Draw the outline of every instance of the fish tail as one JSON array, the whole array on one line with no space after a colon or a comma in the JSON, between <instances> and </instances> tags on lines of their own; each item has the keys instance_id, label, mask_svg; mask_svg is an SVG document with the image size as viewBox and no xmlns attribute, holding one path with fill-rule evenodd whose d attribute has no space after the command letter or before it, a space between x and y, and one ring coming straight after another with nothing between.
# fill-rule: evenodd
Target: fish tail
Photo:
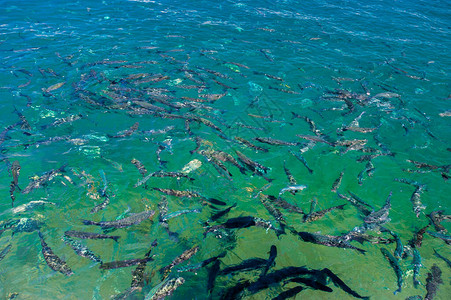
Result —
<instances>
[{"instance_id":1,"label":"fish tail","mask_svg":"<svg viewBox=\"0 0 451 300\"><path fill-rule=\"evenodd\" d=\"M118 241L120 237L121 236L113 236L111 237L115 242L119 242Z\"/></svg>"},{"instance_id":2,"label":"fish tail","mask_svg":"<svg viewBox=\"0 0 451 300\"><path fill-rule=\"evenodd\" d=\"M355 249L361 253L361 254L365 255L366 253L365 252L367 251L359 248L357 248Z\"/></svg>"}]
</instances>

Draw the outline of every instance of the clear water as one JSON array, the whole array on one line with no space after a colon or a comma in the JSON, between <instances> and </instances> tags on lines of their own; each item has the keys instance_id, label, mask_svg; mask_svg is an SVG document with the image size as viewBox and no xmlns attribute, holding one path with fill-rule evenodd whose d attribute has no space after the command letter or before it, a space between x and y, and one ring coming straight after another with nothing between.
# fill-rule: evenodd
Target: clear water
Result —
<instances>
[{"instance_id":1,"label":"clear water","mask_svg":"<svg viewBox=\"0 0 451 300\"><path fill-rule=\"evenodd\" d=\"M439 209L450 215L450 185L437 170L423 173L408 173L405 169L419 170L407 159L439 166L450 164L450 117L443 113L450 110L450 1L134 1L114 0L107 1L0 1L0 124L2 130L20 120L15 108L26 118L31 128L21 129L20 123L2 136L0 222L29 218L39 220L46 243L73 269L74 275L67 277L50 269L43 258L37 232L4 232L0 237L0 250L11 244L11 250L0 263L0 294L3 299L18 292L17 299L107 299L126 290L130 285L133 267L104 271L87 259L79 256L60 239L66 230L102 232L98 229L83 225L81 220L113 220L127 210L138 213L149 207L156 210L162 195L150 187L191 190L238 206L218 223L232 217L252 215L276 222L259 201L250 196L267 183L262 177L242 174L226 162L234 180L225 178L201 154L188 152L196 147L194 137L199 136L215 149L224 151L236 157L235 150L270 168L267 177L275 180L265 194L276 195L289 183L282 167L284 160L299 184L305 184L308 188L295 195L284 194L285 199L308 211L311 199L317 197L319 210L345 203L330 190L341 171L345 173L339 190L344 195L350 190L375 207L381 207L389 193L393 192L388 228L399 234L406 245L416 231L429 223L428 214ZM198 244L200 251L185 264L196 263L220 253L226 247L231 249L222 260L221 268L254 257L267 258L271 244L278 248L275 270L290 266L304 266L317 269L328 267L359 294L377 299L403 298L426 294L426 276L434 263L441 268L443 282L435 299L448 299L450 292L450 268L433 254L434 249L451 259L450 246L426 233L420 250L423 266L420 271L421 286L413 288L411 256L401 261L404 282L402 292L394 297L396 274L378 249L385 247L394 252L395 245L352 244L367 250L366 256L355 251L305 243L289 233L278 238L273 231L251 228L230 231L226 239L211 233L204 238L204 222L216 211L204 206L202 212L182 215L169 221L169 230L180 233L180 242L173 242L157 219L110 233L121 237L118 243L110 240L81 240L105 262L143 257L154 239L159 240L154 259L146 268L146 278L152 278L134 298L141 299L162 280L157 272L185 250ZM314 173L310 173L287 149L298 151L299 147L266 145L252 139L259 136L289 141L301 141L295 134L313 135L304 119L292 118L292 112L313 120L320 131L334 139L367 139L367 146L381 150L372 137L377 134L380 140L396 156L380 156L373 159L374 172L359 185L357 176L367 164L355 160L364 153L318 143L303 154ZM203 103L212 109L176 109L153 103L178 115L193 114L209 120L219 127L230 140L220 138L215 129L191 121L192 136L188 135L183 120L129 114L135 100L150 100L143 92L150 88L164 88L172 103L186 101L182 97L199 98L199 94L226 94L214 103ZM362 223L361 215L349 203L343 211L335 211L312 223L303 223L300 215L281 210L287 222L297 230L335 235L343 234ZM18 186L25 189L32 177L65 165L71 181L58 175L47 186L25 194L16 191L15 207L34 201L43 200L55 203L23 212L12 212L9 191L12 177L8 167L16 159L21 166ZM200 160L203 166L190 173L194 181L172 178L150 178L146 188L134 186L141 176L130 160L139 159L150 173L160 170L156 152L161 143L170 143L171 148L161 152L161 159L167 161L164 171L179 171L194 158ZM207 267L194 272L178 272L175 267L170 277L182 276L187 281L173 293L173 299L206 299ZM335 89L373 96L388 90L401 96L361 106L352 98L355 110L349 114L345 102L326 98ZM410 200L414 187L396 182L393 178L408 178L426 185L427 189L420 197L426 209L416 218ZM104 199L90 199L88 192L104 187L99 170L105 171L112 197L109 206L91 215L90 210ZM212 296L217 298L241 278L256 280L256 273L243 273L233 277L218 276ZM330 283L334 293L306 289L297 298L331 299L352 297ZM169 197L169 212L203 207L196 199ZM337 136L337 129L350 124L361 112L360 127L378 127L372 134L346 131ZM236 135L269 149L268 153L256 152L232 141ZM269 299L284 291L279 283L248 298ZM139 83L131 76L143 73L166 76L163 80ZM123 138L108 137L131 127L139 121L139 130ZM81 119L55 126L47 126L60 119L81 114ZM91 175L91 186L73 174L83 172ZM55 137L66 137L63 141L32 144ZM182 88L204 82L204 90ZM240 127L238 122L265 130ZM170 127L165 133L146 133ZM88 94L98 105L85 101ZM198 83L189 79L190 73Z\"/></svg>"}]
</instances>

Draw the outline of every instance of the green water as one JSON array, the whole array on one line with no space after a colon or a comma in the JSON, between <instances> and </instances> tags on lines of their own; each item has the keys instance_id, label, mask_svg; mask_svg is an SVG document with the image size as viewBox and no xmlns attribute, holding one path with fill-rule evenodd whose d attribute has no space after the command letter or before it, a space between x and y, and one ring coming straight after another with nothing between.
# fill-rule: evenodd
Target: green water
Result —
<instances>
[{"instance_id":1,"label":"green water","mask_svg":"<svg viewBox=\"0 0 451 300\"><path fill-rule=\"evenodd\" d=\"M196 138L202 138L201 149L223 151L237 159L236 150L271 170L264 176L274 180L264 194L277 196L289 183L283 167L284 162L298 183L308 187L294 196L287 192L282 198L308 212L312 198L318 199L317 211L348 202L330 190L342 170L341 195L351 191L378 210L393 191L387 228L397 233L405 246L417 230L431 222L427 215L440 209L449 215L450 170L417 168L410 160L437 166L450 165L450 111L449 1L418 2L316 1L307 4L294 1L217 2L207 1L113 1L107 2L87 1L72 2L2 1L0 23L0 106L2 110L0 144L2 162L0 166L0 223L27 218L39 221L42 234L54 253L65 260L75 274L67 277L50 269L42 254L37 230L13 234L7 229L0 237L0 251L11 243L11 249L0 262L0 298L18 292L17 299L108 299L129 289L135 266L105 271L64 244L61 237L68 229L101 233L100 227L83 225L81 220L110 221L127 212L136 213L148 209L157 210L153 219L109 233L120 236L119 243L109 240L79 240L105 262L144 257L154 239L159 244L152 252L154 260L146 264L144 288L129 299L143 299L162 279L157 270L171 263L182 252L197 245L200 250L189 261L173 268L169 278L183 277L186 282L174 292L173 299L207 299L208 266L193 272L178 272L179 267L197 263L226 251L221 268L255 257L267 259L271 244L278 248L276 264L270 271L296 265L316 269L329 268L357 293L376 299L403 299L413 295L426 295L426 277L434 263L442 270L442 281L435 299L447 299L450 292L450 268L434 255L434 249L451 260L450 246L426 233L420 251L422 259L418 289L413 286L412 256L400 261L404 281L401 294L392 295L397 288L395 272L379 250L383 246L393 253L396 244L351 243L367 251L365 256L354 250L305 243L288 231L278 238L274 231L258 227L217 231L204 236L206 220L218 211L195 198L167 196L169 213L187 209L201 209L200 213L183 214L168 221L170 231L179 233L179 241L172 240L158 221L158 204L164 195L151 187L191 191L238 206L212 225L222 224L231 218L249 215L271 221L274 227L279 225L254 194L269 182L248 170L244 175L233 164L224 163L232 177L224 175L196 149ZM288 151L305 147L269 145L256 141L255 137L268 137L289 142L308 143L295 135L315 136L305 117L313 121L320 135L331 142L360 139L380 154L396 153L373 158L374 171L359 184L358 176L367 164L356 160L366 152L318 142L302 153L313 173ZM302 223L302 215L280 209L288 225L299 231L340 236L363 224L363 216L349 203L342 210L332 211L313 223ZM24 189L34 177L65 165L66 172L27 194L15 190L15 208L38 199L54 203L17 213L10 206L11 163L20 162L19 188ZM142 177L130 160L138 159L150 173L158 171L178 172L196 158L202 165L188 174L195 180L151 177L144 186L133 187ZM255 271L217 277L211 298L216 299L242 279L256 281L260 272ZM425 208L416 218L409 199L416 187L394 181L395 177L413 180L427 186L420 199ZM332 294L306 288L297 298L344 299L353 297L331 284ZM277 283L253 295L241 294L245 299L271 299L290 287ZM135 114L142 107L135 101L145 101L186 119L165 118L156 113ZM89 212L105 198L94 198L104 185L99 171L105 171L111 203L95 214ZM338 130L349 125L363 112L358 127L376 129L368 133ZM270 151L255 151L236 142L236 135ZM189 98L203 99L214 94L223 95L217 101L189 103ZM340 90L356 94L345 102L331 93ZM138 129L126 137L111 137L131 128L138 121ZM192 119L200 117L213 123L221 132ZM78 115L82 118L60 124L53 122ZM369 231L373 235L390 238L388 233ZM397 95L387 98L375 95L388 92ZM20 122L20 113L31 127L27 128ZM188 117L192 135L184 125ZM449 221L441 224L451 231ZM173 106L155 101L163 99Z\"/></svg>"}]
</instances>

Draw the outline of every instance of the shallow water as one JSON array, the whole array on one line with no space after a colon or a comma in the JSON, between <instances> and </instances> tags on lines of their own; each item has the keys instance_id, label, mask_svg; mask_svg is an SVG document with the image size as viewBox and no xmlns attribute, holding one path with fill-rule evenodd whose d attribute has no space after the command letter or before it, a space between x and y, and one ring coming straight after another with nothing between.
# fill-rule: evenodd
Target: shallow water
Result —
<instances>
[{"instance_id":1,"label":"shallow water","mask_svg":"<svg viewBox=\"0 0 451 300\"><path fill-rule=\"evenodd\" d=\"M332 211L313 223L302 223L302 215L281 209L287 224L298 231L340 236L363 224L363 215L330 189L342 170L341 195L351 191L378 210L393 191L387 228L397 233L404 245L431 220L426 215L439 209L450 215L449 204L450 125L450 1L312 1L307 3L296 1L118 1L65 1L3 1L0 7L0 96L1 118L0 213L1 230L8 221L26 218L36 220L49 247L70 266L75 275L68 277L51 270L44 260L37 229L13 234L8 229L0 235L0 251L11 243L11 249L0 262L0 297L18 293L17 299L107 299L130 288L132 267L104 271L85 257L80 257L60 239L66 230L102 232L100 228L84 225L80 220L107 221L148 209L157 210L152 220L108 233L120 236L119 243L109 240L79 240L105 262L144 257L154 239L159 241L145 270L145 285L132 299L143 299L162 279L158 271L184 251L198 245L201 249L188 261L173 268L169 278L183 277L186 282L173 292L173 299L207 299L206 285L210 265L193 272L182 272L182 268L227 251L220 268L251 258L267 258L271 244L279 249L275 265L269 272L291 266L304 266L314 269L329 268L357 293L377 299L406 298L413 295L426 295L426 277L434 263L442 270L442 281L435 299L446 299L451 292L449 266L434 255L434 249L451 260L450 246L426 233L420 251L422 259L418 288L413 287L412 255L400 261L403 277L402 293L392 294L397 288L395 272L379 250L383 247L393 253L396 244L351 243L367 251L365 255L350 249L333 248L304 242L289 232L278 237L273 230L255 227L209 233L204 238L205 222L217 211L196 198L167 196L169 213L187 209L201 209L200 213L183 214L168 221L170 231L179 233L179 240L174 242L158 221L158 205L163 195L152 187L193 191L237 206L211 226L220 224L231 218L250 215L270 221L277 229L279 224L254 195L269 182L248 170L245 174L226 161L229 176L195 149L197 136L202 139L200 150L222 150L237 159L236 150L271 170L264 175L273 181L263 194L277 196L289 183L283 167L284 162L298 183L308 187L295 195L285 193L282 198L308 212L312 198L319 200L316 210L347 203L343 210ZM20 162L19 187L24 189L34 177L65 165L65 171L26 195L16 187L14 208L39 199L53 203L16 213L11 207L12 162ZM137 158L149 173L159 171L177 172L196 158L203 165L189 173L193 179L151 177L144 186L133 187L143 177L130 161ZM217 277L211 298L215 299L242 279L256 281L261 271ZM413 180L427 187L419 199L426 208L416 217L410 201L415 186L394 181L395 177ZM332 294L307 288L296 297L322 299L353 297L331 283ZM293 285L276 284L254 295L242 294L245 299L271 299ZM357 161L368 149L382 155L372 158L374 169L357 179L367 163ZM105 199L98 194L104 186L101 171L105 173L110 204L95 214L89 212ZM302 143L295 146L270 145L255 141L255 137L269 137L283 141ZM366 140L363 149L352 150L335 142L356 139ZM236 135L270 151L255 151L235 141ZM319 142L308 144L296 134L327 138L332 145ZM346 125L374 129L370 133L339 131ZM288 151L301 152L313 174ZM160 114L142 107L150 103L166 111ZM215 93L218 101L192 102L189 98L205 101ZM387 238L391 235L375 230L367 233ZM137 123L137 130L116 138ZM429 164L421 169L407 160ZM167 114L181 116L186 119L168 118ZM184 125L189 118L191 135ZM352 122L364 111L357 125ZM354 94L346 99L343 90ZM451 230L450 224L444 221L445 230ZM204 125L198 117L213 123ZM379 93L392 93L388 98ZM314 121L314 129L306 120Z\"/></svg>"}]
</instances>

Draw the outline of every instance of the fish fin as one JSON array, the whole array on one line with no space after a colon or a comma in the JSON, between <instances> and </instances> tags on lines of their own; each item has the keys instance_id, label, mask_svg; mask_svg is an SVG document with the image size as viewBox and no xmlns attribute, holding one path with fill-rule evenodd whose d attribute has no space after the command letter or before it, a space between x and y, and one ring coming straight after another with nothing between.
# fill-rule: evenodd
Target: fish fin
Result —
<instances>
[{"instance_id":1,"label":"fish fin","mask_svg":"<svg viewBox=\"0 0 451 300\"><path fill-rule=\"evenodd\" d=\"M112 238L115 242L119 242L118 241L120 237L121 236L112 236Z\"/></svg>"}]
</instances>

